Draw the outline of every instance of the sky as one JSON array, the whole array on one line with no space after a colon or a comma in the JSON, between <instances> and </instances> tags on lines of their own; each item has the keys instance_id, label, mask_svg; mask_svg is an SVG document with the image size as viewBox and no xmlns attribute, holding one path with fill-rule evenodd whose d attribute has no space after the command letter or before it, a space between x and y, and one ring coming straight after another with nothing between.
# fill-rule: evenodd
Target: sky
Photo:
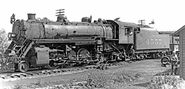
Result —
<instances>
[{"instance_id":1,"label":"sky","mask_svg":"<svg viewBox=\"0 0 185 89\"><path fill-rule=\"evenodd\" d=\"M27 18L27 13L36 13L36 18L42 18L46 17L51 20L56 20L56 10L59 9L65 9L65 14L69 20L70 21L81 21L82 16L83 17L88 17L92 15L93 20L97 20L98 18L107 19L114 19L120 16L120 20L124 22L131 22L138 23L138 20L145 20L146 24L153 20L155 21L155 28L160 31L175 31L177 30L184 25L185 25L185 15L184 8L185 10L184 0L2 0L0 3L0 12L1 10L0 19L0 29L4 28L7 32L11 32L12 26L10 23L10 17L14 12L16 20L17 19L22 19L26 20Z\"/></svg>"}]
</instances>

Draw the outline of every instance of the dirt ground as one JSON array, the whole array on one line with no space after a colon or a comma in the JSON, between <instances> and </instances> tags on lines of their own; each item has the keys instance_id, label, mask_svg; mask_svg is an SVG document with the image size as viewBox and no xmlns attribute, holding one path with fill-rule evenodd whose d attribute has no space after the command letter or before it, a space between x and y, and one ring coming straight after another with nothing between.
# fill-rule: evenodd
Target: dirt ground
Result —
<instances>
[{"instance_id":1,"label":"dirt ground","mask_svg":"<svg viewBox=\"0 0 185 89\"><path fill-rule=\"evenodd\" d=\"M82 72L69 74L60 75L45 77L27 79L23 79L15 81L10 81L2 82L1 84L2 86L17 89L36 89L34 88L43 89L147 89L148 85L152 78L154 76L163 73L161 72L169 71L170 67L170 66L165 67L161 67L161 64L159 59L152 59L148 60L145 60L133 62L132 63L122 62L122 65L118 66L113 66L109 68L106 70L102 70L94 69ZM74 86L78 87L79 88L74 88Z\"/></svg>"}]
</instances>

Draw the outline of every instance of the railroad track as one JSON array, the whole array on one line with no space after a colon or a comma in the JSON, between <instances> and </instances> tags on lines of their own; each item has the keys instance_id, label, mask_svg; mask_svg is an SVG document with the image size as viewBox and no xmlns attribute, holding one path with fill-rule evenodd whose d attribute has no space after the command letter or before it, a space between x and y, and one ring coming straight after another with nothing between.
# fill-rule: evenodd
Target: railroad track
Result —
<instances>
[{"instance_id":1,"label":"railroad track","mask_svg":"<svg viewBox=\"0 0 185 89\"><path fill-rule=\"evenodd\" d=\"M22 79L27 79L34 78L43 77L54 76L59 75L70 74L82 72L92 69L102 69L102 70L112 66L116 66L123 65L119 62L117 63L102 64L100 65L91 65L80 67L65 68L57 69L50 70L48 69L44 70L30 71L29 71L25 73L8 73L0 74L0 80L3 81L14 81Z\"/></svg>"}]
</instances>

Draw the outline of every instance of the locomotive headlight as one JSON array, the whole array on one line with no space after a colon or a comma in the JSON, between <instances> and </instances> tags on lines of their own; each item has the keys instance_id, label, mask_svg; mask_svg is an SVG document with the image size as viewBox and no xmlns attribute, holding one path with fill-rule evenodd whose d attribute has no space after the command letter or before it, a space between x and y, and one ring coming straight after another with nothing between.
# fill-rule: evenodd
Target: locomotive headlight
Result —
<instances>
[{"instance_id":1,"label":"locomotive headlight","mask_svg":"<svg viewBox=\"0 0 185 89\"><path fill-rule=\"evenodd\" d=\"M11 37L14 38L16 37L16 34L12 34Z\"/></svg>"}]
</instances>

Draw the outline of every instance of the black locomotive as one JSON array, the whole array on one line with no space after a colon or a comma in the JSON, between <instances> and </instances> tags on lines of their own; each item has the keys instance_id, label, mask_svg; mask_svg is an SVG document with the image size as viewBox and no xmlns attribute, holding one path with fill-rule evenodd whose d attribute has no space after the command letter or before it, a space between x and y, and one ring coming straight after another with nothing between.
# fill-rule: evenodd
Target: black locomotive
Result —
<instances>
[{"instance_id":1,"label":"black locomotive","mask_svg":"<svg viewBox=\"0 0 185 89\"><path fill-rule=\"evenodd\" d=\"M169 41L168 43L169 36L165 35L161 35L155 30L151 30L154 28L148 27L142 27L137 24L133 23L122 22L117 20L102 20L100 19L96 21L92 22L90 18L82 18L82 22L72 22L68 21L66 17L62 14L57 16L57 21L43 20L39 20L35 18L35 14L28 14L28 20L12 20L13 26L12 31L9 35L9 37L12 41L5 53L6 60L12 63L11 67L12 70L18 70L25 73L28 69L33 68L47 66L51 68L55 68L62 65L71 64L82 64L99 63L103 63L115 61L123 61L126 59L142 59L151 57L158 57L161 52L169 49ZM3 70L4 64L1 69Z\"/></svg>"}]
</instances>

